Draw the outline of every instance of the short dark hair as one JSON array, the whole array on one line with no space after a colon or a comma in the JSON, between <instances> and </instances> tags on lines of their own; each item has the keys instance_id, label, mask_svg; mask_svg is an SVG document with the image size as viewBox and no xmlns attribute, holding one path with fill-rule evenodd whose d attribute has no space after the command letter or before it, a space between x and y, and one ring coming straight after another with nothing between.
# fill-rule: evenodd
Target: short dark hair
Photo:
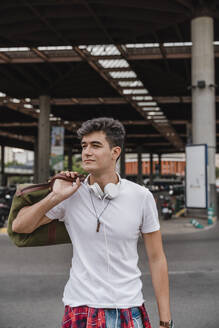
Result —
<instances>
[{"instance_id":1,"label":"short dark hair","mask_svg":"<svg viewBox=\"0 0 219 328\"><path fill-rule=\"evenodd\" d=\"M98 118L95 118L87 121L83 123L81 127L77 130L77 134L80 140L86 135L96 131L102 131L106 134L106 138L110 146L110 148L117 146L123 148L125 136L125 129L122 123L119 121L112 118L102 117Z\"/></svg>"}]
</instances>

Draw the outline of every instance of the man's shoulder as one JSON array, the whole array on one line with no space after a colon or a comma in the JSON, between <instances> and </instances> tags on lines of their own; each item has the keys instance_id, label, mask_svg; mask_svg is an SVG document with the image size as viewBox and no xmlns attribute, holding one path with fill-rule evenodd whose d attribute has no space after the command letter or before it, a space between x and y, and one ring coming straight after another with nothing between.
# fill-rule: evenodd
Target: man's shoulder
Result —
<instances>
[{"instance_id":1,"label":"man's shoulder","mask_svg":"<svg viewBox=\"0 0 219 328\"><path fill-rule=\"evenodd\" d=\"M148 194L149 191L150 193L149 189L144 186L140 185L139 184L134 182L127 179L122 179L124 186L129 189L129 190L139 194L144 194L144 195Z\"/></svg>"}]
</instances>

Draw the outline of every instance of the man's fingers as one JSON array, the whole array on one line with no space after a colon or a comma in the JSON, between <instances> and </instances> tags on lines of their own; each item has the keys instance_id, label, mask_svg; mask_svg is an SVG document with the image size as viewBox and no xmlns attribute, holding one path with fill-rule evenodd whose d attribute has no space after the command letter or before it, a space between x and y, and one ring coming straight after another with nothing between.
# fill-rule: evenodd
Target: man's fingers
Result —
<instances>
[{"instance_id":1,"label":"man's fingers","mask_svg":"<svg viewBox=\"0 0 219 328\"><path fill-rule=\"evenodd\" d=\"M68 175L69 173L69 171L62 171L59 173Z\"/></svg>"},{"instance_id":2,"label":"man's fingers","mask_svg":"<svg viewBox=\"0 0 219 328\"><path fill-rule=\"evenodd\" d=\"M76 179L76 183L78 187L79 187L81 183L79 177Z\"/></svg>"},{"instance_id":3,"label":"man's fingers","mask_svg":"<svg viewBox=\"0 0 219 328\"><path fill-rule=\"evenodd\" d=\"M80 179L78 177L79 173L76 171L61 171L60 173L64 174L68 177L70 177L74 179L75 178Z\"/></svg>"},{"instance_id":4,"label":"man's fingers","mask_svg":"<svg viewBox=\"0 0 219 328\"><path fill-rule=\"evenodd\" d=\"M73 179L77 173L78 172L68 171L62 171L59 173L65 174L67 176L71 176Z\"/></svg>"}]
</instances>

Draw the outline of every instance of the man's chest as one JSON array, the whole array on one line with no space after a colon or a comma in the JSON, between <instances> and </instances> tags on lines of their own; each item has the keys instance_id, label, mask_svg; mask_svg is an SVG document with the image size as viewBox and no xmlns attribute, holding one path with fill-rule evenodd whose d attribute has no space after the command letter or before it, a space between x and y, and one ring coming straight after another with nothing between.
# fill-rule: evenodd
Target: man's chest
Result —
<instances>
[{"instance_id":1,"label":"man's chest","mask_svg":"<svg viewBox=\"0 0 219 328\"><path fill-rule=\"evenodd\" d=\"M69 224L71 227L72 233L79 234L85 238L91 238L97 234L103 235L101 234L107 233L107 237L128 239L131 238L136 238L138 235L142 220L142 212L140 204L135 205L129 200L122 200L118 201L112 200L98 200L94 199L93 202L88 199L86 202L81 199L80 205L68 209L66 213L68 220ZM97 232L98 220L100 223L99 228L99 232Z\"/></svg>"}]
</instances>

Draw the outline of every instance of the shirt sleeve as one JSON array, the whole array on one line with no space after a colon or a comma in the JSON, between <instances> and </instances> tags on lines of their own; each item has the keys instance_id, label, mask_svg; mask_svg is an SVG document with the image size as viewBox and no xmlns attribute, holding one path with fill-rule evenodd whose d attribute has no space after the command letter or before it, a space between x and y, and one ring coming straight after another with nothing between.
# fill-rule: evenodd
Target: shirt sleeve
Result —
<instances>
[{"instance_id":1,"label":"shirt sleeve","mask_svg":"<svg viewBox=\"0 0 219 328\"><path fill-rule=\"evenodd\" d=\"M141 230L142 233L148 233L159 230L160 229L160 225L159 221L157 208L154 197L150 191L146 189L146 194L144 199L143 210L143 216Z\"/></svg>"},{"instance_id":2,"label":"shirt sleeve","mask_svg":"<svg viewBox=\"0 0 219 328\"><path fill-rule=\"evenodd\" d=\"M65 207L66 207L65 201L63 201L61 202L46 213L45 214L48 218L53 219L51 220L57 219L64 222L66 209Z\"/></svg>"}]
</instances>

